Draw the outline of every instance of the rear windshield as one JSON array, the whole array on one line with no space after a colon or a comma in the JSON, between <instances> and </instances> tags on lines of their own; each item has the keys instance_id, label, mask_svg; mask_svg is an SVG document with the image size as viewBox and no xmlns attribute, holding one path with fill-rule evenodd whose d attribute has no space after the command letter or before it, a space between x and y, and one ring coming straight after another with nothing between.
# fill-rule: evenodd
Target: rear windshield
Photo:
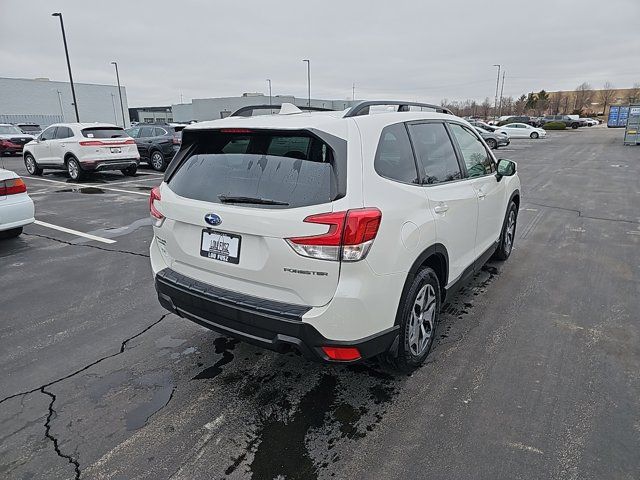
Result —
<instances>
[{"instance_id":1,"label":"rear windshield","mask_svg":"<svg viewBox=\"0 0 640 480\"><path fill-rule=\"evenodd\" d=\"M41 131L41 128L37 125L20 125L19 127L22 131L29 132L37 132Z\"/></svg>"},{"instance_id":2,"label":"rear windshield","mask_svg":"<svg viewBox=\"0 0 640 480\"><path fill-rule=\"evenodd\" d=\"M83 136L89 138L115 138L126 137L127 135L123 128L116 127L93 127L89 128L84 128L82 131Z\"/></svg>"},{"instance_id":3,"label":"rear windshield","mask_svg":"<svg viewBox=\"0 0 640 480\"><path fill-rule=\"evenodd\" d=\"M170 188L179 196L215 203L224 203L263 208L289 208L328 203L336 198L336 177L334 167L334 154L331 148L322 140L306 132L240 131L227 132L223 131L202 132L203 141L198 143L191 155L184 160L169 181Z\"/></svg>"},{"instance_id":4,"label":"rear windshield","mask_svg":"<svg viewBox=\"0 0 640 480\"><path fill-rule=\"evenodd\" d=\"M4 126L5 125L1 126L0 127L0 134L22 134L22 131L18 128L14 126L10 125Z\"/></svg>"}]
</instances>

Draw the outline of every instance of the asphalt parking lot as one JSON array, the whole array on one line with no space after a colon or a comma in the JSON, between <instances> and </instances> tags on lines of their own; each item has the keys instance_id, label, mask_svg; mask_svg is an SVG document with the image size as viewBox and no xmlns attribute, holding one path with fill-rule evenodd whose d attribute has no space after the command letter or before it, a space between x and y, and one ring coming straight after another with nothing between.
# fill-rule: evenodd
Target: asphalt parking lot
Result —
<instances>
[{"instance_id":1,"label":"asphalt parking lot","mask_svg":"<svg viewBox=\"0 0 640 480\"><path fill-rule=\"evenodd\" d=\"M375 363L349 367L318 365L292 354L280 355L230 340L163 311L156 299L148 257L151 232L147 202L148 190L161 182L161 176L144 167L134 179L113 173L91 175L82 185L70 184L63 173L47 172L40 178L28 177L19 157L1 158L0 164L25 176L40 223L26 227L21 238L0 242L0 370L0 477L13 479L92 478L322 479L327 478L640 479L640 149L622 146L623 131L600 127L552 133L544 140L516 140L497 155L517 162L524 190L515 249L508 263L491 263L446 306L437 342L427 364L409 376L396 375ZM61 227L96 237L90 238L53 227Z\"/></svg>"}]
</instances>

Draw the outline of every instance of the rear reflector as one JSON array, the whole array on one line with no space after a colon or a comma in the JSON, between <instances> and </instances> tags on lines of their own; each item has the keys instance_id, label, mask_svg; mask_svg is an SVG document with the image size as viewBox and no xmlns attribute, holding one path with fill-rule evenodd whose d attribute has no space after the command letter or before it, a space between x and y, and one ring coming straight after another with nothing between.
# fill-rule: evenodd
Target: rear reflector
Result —
<instances>
[{"instance_id":1,"label":"rear reflector","mask_svg":"<svg viewBox=\"0 0 640 480\"><path fill-rule=\"evenodd\" d=\"M358 349L354 347L343 347L327 346L323 346L322 349L329 359L339 361L352 361L360 359L361 355Z\"/></svg>"},{"instance_id":2,"label":"rear reflector","mask_svg":"<svg viewBox=\"0 0 640 480\"><path fill-rule=\"evenodd\" d=\"M358 261L365 258L377 234L382 214L377 208L363 208L344 211L312 215L304 219L304 223L313 223L329 225L329 230L324 234L312 236L288 238L286 240L296 253L302 256L326 260Z\"/></svg>"},{"instance_id":3,"label":"rear reflector","mask_svg":"<svg viewBox=\"0 0 640 480\"><path fill-rule=\"evenodd\" d=\"M0 181L0 196L12 195L27 192L27 188L25 182L20 178L14 178L16 179L11 179Z\"/></svg>"},{"instance_id":4,"label":"rear reflector","mask_svg":"<svg viewBox=\"0 0 640 480\"><path fill-rule=\"evenodd\" d=\"M154 204L156 200L160 201L161 199L160 189L156 186L151 190L149 200L149 207L151 216L157 219L156 226L160 226L162 224L162 220L166 217L158 210Z\"/></svg>"}]
</instances>

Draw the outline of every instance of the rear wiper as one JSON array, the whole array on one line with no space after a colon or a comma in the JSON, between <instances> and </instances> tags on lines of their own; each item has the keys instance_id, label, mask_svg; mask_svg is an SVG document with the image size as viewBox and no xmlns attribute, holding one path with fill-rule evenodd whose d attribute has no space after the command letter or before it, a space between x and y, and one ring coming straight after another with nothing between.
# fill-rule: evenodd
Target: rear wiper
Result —
<instances>
[{"instance_id":1,"label":"rear wiper","mask_svg":"<svg viewBox=\"0 0 640 480\"><path fill-rule=\"evenodd\" d=\"M281 201L263 198L256 197L238 196L233 196L221 194L217 196L222 203L238 203L253 204L272 205L276 205L289 206L289 203Z\"/></svg>"}]
</instances>

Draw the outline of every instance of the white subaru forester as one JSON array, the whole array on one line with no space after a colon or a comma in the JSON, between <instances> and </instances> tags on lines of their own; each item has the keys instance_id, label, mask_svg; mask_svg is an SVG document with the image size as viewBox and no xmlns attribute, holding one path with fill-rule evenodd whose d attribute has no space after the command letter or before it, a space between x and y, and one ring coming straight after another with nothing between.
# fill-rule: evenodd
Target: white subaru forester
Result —
<instances>
[{"instance_id":1,"label":"white subaru forester","mask_svg":"<svg viewBox=\"0 0 640 480\"><path fill-rule=\"evenodd\" d=\"M151 192L150 211L156 222L150 252L159 302L170 311L223 334L278 351L296 349L308 358L337 362L352 362L382 354L404 371L422 364L434 342L440 309L445 298L493 256L504 261L512 251L520 199L520 185L515 163L505 159L497 163L490 149L468 123L439 107L408 102L363 102L343 112L305 112L285 103L277 115L239 116L195 124L184 129L181 148L167 170L162 184Z\"/></svg>"}]
</instances>

